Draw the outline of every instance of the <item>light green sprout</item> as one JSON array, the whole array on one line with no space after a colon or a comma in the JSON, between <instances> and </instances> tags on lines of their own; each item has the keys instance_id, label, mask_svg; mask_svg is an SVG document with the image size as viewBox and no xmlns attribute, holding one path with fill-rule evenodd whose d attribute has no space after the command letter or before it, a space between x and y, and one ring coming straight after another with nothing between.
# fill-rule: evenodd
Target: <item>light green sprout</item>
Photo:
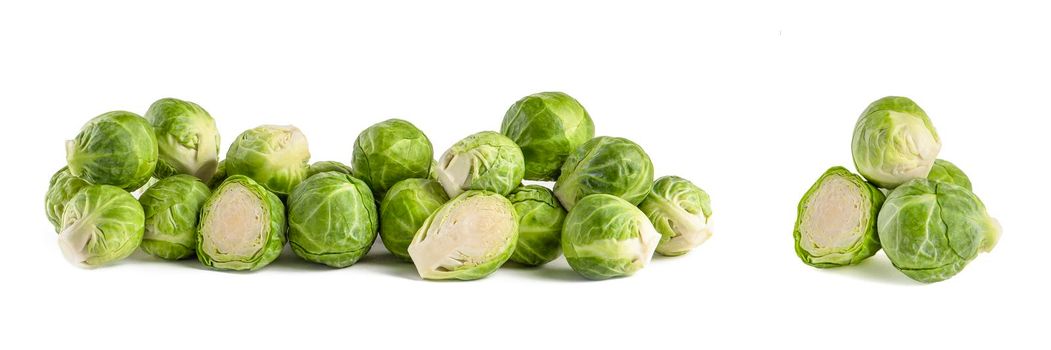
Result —
<instances>
[{"instance_id":1,"label":"light green sprout","mask_svg":"<svg viewBox=\"0 0 1051 350\"><path fill-rule=\"evenodd\" d=\"M158 159L158 147L153 127L143 118L131 112L115 111L105 113L90 120L75 138L66 142L66 153L69 171L72 175L83 179L93 184L103 184L116 186L129 191L137 189L147 182L153 173Z\"/></svg>"},{"instance_id":2,"label":"light green sprout","mask_svg":"<svg viewBox=\"0 0 1051 350\"><path fill-rule=\"evenodd\" d=\"M524 178L530 180L550 181L558 178L562 166L569 154L585 142L594 137L594 124L588 113L578 101L563 92L541 92L520 99L506 111L501 127L501 133L513 140L520 146L525 160Z\"/></svg>"},{"instance_id":3,"label":"light green sprout","mask_svg":"<svg viewBox=\"0 0 1051 350\"><path fill-rule=\"evenodd\" d=\"M882 192L859 176L838 165L826 171L803 196L798 205L798 213L793 234L796 253L804 263L812 266L824 268L856 264L876 253L881 248L876 229L876 219L885 198Z\"/></svg>"},{"instance_id":4,"label":"light green sprout","mask_svg":"<svg viewBox=\"0 0 1051 350\"><path fill-rule=\"evenodd\" d=\"M497 270L502 264L508 260L515 248L518 232L517 218L512 204L503 196L495 192L471 190L465 192L446 203L426 220L414 237L408 248L408 252L421 277L425 279L448 279L471 280L483 278Z\"/></svg>"},{"instance_id":5,"label":"light green sprout","mask_svg":"<svg viewBox=\"0 0 1051 350\"><path fill-rule=\"evenodd\" d=\"M216 269L231 270L255 270L266 266L278 257L284 245L286 224L285 208L280 199L250 178L242 175L232 175L226 179L205 203L201 213L196 236L197 245L196 253L199 260L205 265Z\"/></svg>"},{"instance_id":6,"label":"light green sprout","mask_svg":"<svg viewBox=\"0 0 1051 350\"><path fill-rule=\"evenodd\" d=\"M84 180L76 177L71 174L67 167L63 167L52 176L49 185L45 200L45 208L48 219L54 227L56 232L60 232L62 225L62 216L66 203L81 190L91 185L91 184Z\"/></svg>"},{"instance_id":7,"label":"light green sprout","mask_svg":"<svg viewBox=\"0 0 1051 350\"><path fill-rule=\"evenodd\" d=\"M62 230L58 236L58 243L66 259L76 265L83 267L95 267L126 258L138 247L143 238L144 226L144 212L138 201L123 189L108 185L90 185L75 194L65 206L62 217Z\"/></svg>"},{"instance_id":8,"label":"light green sprout","mask_svg":"<svg viewBox=\"0 0 1051 350\"><path fill-rule=\"evenodd\" d=\"M940 159L937 159L934 163L932 168L927 178L930 180L953 184L972 190L972 185L970 179L963 171L954 164L948 161Z\"/></svg>"},{"instance_id":9,"label":"light green sprout","mask_svg":"<svg viewBox=\"0 0 1051 350\"><path fill-rule=\"evenodd\" d=\"M389 188L401 180L409 178L427 178L433 159L433 149L430 141L425 134L410 122L398 119L390 119L371 126L360 133L355 141L352 162L355 176L365 182L373 192L375 198L381 199Z\"/></svg>"},{"instance_id":10,"label":"light green sprout","mask_svg":"<svg viewBox=\"0 0 1051 350\"><path fill-rule=\"evenodd\" d=\"M375 202L371 191L364 182L352 176L339 172L332 171L321 173L310 177L297 186L288 199L288 222L289 226L288 239L294 253L305 260L338 268L346 267L354 264L369 251L376 237L379 222Z\"/></svg>"},{"instance_id":11,"label":"light green sprout","mask_svg":"<svg viewBox=\"0 0 1051 350\"><path fill-rule=\"evenodd\" d=\"M299 129L293 126L283 126L265 125L245 131L238 137L229 148L225 162L226 170L229 175L243 175L251 178L268 190L280 196L287 196L307 175L310 154L306 138Z\"/></svg>"},{"instance_id":12,"label":"light green sprout","mask_svg":"<svg viewBox=\"0 0 1051 350\"><path fill-rule=\"evenodd\" d=\"M565 218L567 214L551 191L545 187L537 185L527 185L516 188L507 197L514 207L518 218L519 235L515 250L509 260L525 265L536 266L545 264L557 258L561 253L561 233Z\"/></svg>"},{"instance_id":13,"label":"light green sprout","mask_svg":"<svg viewBox=\"0 0 1051 350\"><path fill-rule=\"evenodd\" d=\"M941 147L940 139L926 113L910 99L903 97L886 97L871 103L858 119L853 133L852 150L855 165L861 175L881 188L892 189L909 180L927 177L936 159Z\"/></svg>"},{"instance_id":14,"label":"light green sprout","mask_svg":"<svg viewBox=\"0 0 1051 350\"><path fill-rule=\"evenodd\" d=\"M196 177L183 174L177 174L162 179L148 189L138 198L145 214L145 230L141 246L144 252L163 259L174 260L187 258L193 255L196 249L196 229L201 209L211 193L208 187Z\"/></svg>"},{"instance_id":15,"label":"light green sprout","mask_svg":"<svg viewBox=\"0 0 1051 350\"><path fill-rule=\"evenodd\" d=\"M216 171L220 141L220 136L213 119L205 110L195 103L171 98L164 98L153 103L144 116L155 128L159 156L154 176L160 179L176 174L186 174L195 176L202 180L209 180Z\"/></svg>"},{"instance_id":16,"label":"light green sprout","mask_svg":"<svg viewBox=\"0 0 1051 350\"><path fill-rule=\"evenodd\" d=\"M320 161L312 164L308 167L307 178L320 173L332 171L348 175L353 175L352 169L348 166L342 163L335 161Z\"/></svg>"},{"instance_id":17,"label":"light green sprout","mask_svg":"<svg viewBox=\"0 0 1051 350\"><path fill-rule=\"evenodd\" d=\"M632 275L649 263L661 237L644 213L631 203L619 197L606 194L594 194L583 198L568 212L562 234L562 247L567 260L572 269L588 279L598 280Z\"/></svg>"},{"instance_id":18,"label":"light green sprout","mask_svg":"<svg viewBox=\"0 0 1051 350\"><path fill-rule=\"evenodd\" d=\"M506 195L522 182L524 171L524 159L520 148L510 139L498 133L490 131L484 131L469 136L456 143L444 153L438 162L438 179L450 197L455 197L467 190L484 190Z\"/></svg>"},{"instance_id":19,"label":"light green sprout","mask_svg":"<svg viewBox=\"0 0 1051 350\"><path fill-rule=\"evenodd\" d=\"M591 194L609 194L622 198L634 205L639 204L649 193L653 184L653 166L650 158L640 146L626 138L600 136L586 142L568 157L562 168L561 174L554 186L554 192L566 209L571 210L580 199Z\"/></svg>"},{"instance_id":20,"label":"light green sprout","mask_svg":"<svg viewBox=\"0 0 1051 350\"><path fill-rule=\"evenodd\" d=\"M379 234L384 245L394 256L406 261L412 261L408 251L408 247L416 234L429 216L439 209L449 198L438 181L431 179L406 179L400 181L388 190L380 205L380 219Z\"/></svg>"},{"instance_id":21,"label":"light green sprout","mask_svg":"<svg viewBox=\"0 0 1051 350\"><path fill-rule=\"evenodd\" d=\"M218 188L222 183L229 175L226 170L226 164L225 160L218 162L217 168L214 174L205 182L209 189L214 190Z\"/></svg>"},{"instance_id":22,"label":"light green sprout","mask_svg":"<svg viewBox=\"0 0 1051 350\"><path fill-rule=\"evenodd\" d=\"M639 207L648 217L662 237L656 249L657 253L667 256L676 256L684 254L703 243L712 235L711 207L709 194L688 180L674 176L665 176L656 180L651 191L642 202Z\"/></svg>"}]
</instances>

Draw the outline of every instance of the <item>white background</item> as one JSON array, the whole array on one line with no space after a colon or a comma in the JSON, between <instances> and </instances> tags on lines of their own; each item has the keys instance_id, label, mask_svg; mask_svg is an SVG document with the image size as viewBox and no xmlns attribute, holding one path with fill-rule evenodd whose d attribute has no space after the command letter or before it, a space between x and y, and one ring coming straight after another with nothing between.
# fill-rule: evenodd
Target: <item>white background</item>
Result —
<instances>
[{"instance_id":1,"label":"white background","mask_svg":"<svg viewBox=\"0 0 1051 350\"><path fill-rule=\"evenodd\" d=\"M1 348L405 348L732 348L1045 347L1049 309L1048 266L1048 99L1051 94L1051 26L1046 8L997 2L993 5L877 1L847 5L840 1L795 3L736 1L725 4L521 2L498 5L487 2L388 2L374 6L305 2L290 6L257 2L38 2L0 5L0 107L5 122L3 144L6 193L0 305ZM225 146L242 130L261 124L295 124L307 134L314 160L349 161L354 138L365 127L393 116L409 119L429 135L438 154L470 132L498 129L505 109L521 96L545 90L566 91L581 101L594 118L598 135L626 136L642 145L654 159L657 175L675 174L691 179L711 193L718 227L712 240L684 257L659 259L633 277L601 282L584 282L561 259L540 269L506 268L483 280L468 283L422 282L410 264L395 263L379 245L359 264L339 271L308 264L287 253L272 265L251 274L204 270L195 260L170 264L139 253L118 264L88 271L71 266L62 258L42 207L49 176L64 164L64 145L90 117L118 108L142 114L155 99L170 96L198 102L216 118ZM856 267L821 271L802 264L794 254L791 233L799 197L830 165L852 166L849 141L855 120L868 103L886 95L909 95L929 113L943 141L942 156L963 168L1005 232L998 246L949 281L921 286L896 271L882 253Z\"/></svg>"}]
</instances>

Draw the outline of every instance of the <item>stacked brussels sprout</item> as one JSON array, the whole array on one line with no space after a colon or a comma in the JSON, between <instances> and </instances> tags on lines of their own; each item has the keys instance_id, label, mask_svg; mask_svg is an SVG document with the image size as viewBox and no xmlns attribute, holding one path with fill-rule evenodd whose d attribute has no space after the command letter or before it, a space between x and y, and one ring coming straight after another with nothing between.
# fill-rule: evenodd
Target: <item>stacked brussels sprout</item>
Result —
<instances>
[{"instance_id":1,"label":"stacked brussels sprout","mask_svg":"<svg viewBox=\"0 0 1051 350\"><path fill-rule=\"evenodd\" d=\"M142 117L129 112L110 112L91 120L68 146L68 164L52 176L45 212L59 234L60 248L77 265L96 266L125 258L137 248L159 258L173 260L195 257L204 265L223 270L257 270L278 259L287 241L293 253L304 260L337 268L353 265L369 252L377 237L391 254L414 265L422 278L472 280L488 276L509 260L525 266L542 266L564 254L571 268L590 280L629 276L648 264L654 252L669 256L683 255L711 236L711 211L708 193L683 178L668 175L654 181L654 167L644 149L626 138L595 136L595 125L579 101L561 92L541 92L516 101L505 114L500 131L481 131L456 142L436 160L429 137L407 120L391 119L370 126L356 137L349 165L334 161L311 162L305 134L293 126L264 125L244 131L230 144L224 160L219 157L220 138L213 119L203 108L191 102L168 98L155 102ZM554 181L552 187L522 181Z\"/></svg>"},{"instance_id":2,"label":"stacked brussels sprout","mask_svg":"<svg viewBox=\"0 0 1051 350\"><path fill-rule=\"evenodd\" d=\"M981 252L988 252L995 246L1000 234L1000 226L986 211L984 204L972 191L970 179L954 164L937 158L942 144L926 112L906 97L885 97L874 102L861 114L855 126L852 144L853 159L860 176L842 167L832 167L820 176L799 202L794 232L795 250L802 261L811 266L826 268L854 265L875 254L881 247L894 266L908 277L924 283L943 281L957 274Z\"/></svg>"}]
</instances>

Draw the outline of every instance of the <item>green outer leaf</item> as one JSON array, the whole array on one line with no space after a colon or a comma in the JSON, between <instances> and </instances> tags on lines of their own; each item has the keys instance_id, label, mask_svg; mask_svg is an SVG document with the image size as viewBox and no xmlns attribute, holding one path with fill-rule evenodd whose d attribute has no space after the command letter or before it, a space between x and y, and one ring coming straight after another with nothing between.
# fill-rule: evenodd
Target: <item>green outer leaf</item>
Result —
<instances>
[{"instance_id":1,"label":"green outer leaf","mask_svg":"<svg viewBox=\"0 0 1051 350\"><path fill-rule=\"evenodd\" d=\"M377 234L378 217L374 198L371 191L364 182L350 175L334 171L330 171L314 175L301 183L289 196L288 205L289 242L294 253L305 260L338 268L346 267L354 264L370 250Z\"/></svg>"},{"instance_id":2,"label":"green outer leaf","mask_svg":"<svg viewBox=\"0 0 1051 350\"><path fill-rule=\"evenodd\" d=\"M656 180L650 192L644 200L639 204L639 208L645 213L662 237L655 252L667 256L676 256L685 254L693 248L707 240L711 233L709 220L712 214L709 194L688 180L675 176L665 176ZM674 244L679 241L689 242L685 249Z\"/></svg>"},{"instance_id":3,"label":"green outer leaf","mask_svg":"<svg viewBox=\"0 0 1051 350\"><path fill-rule=\"evenodd\" d=\"M565 209L571 210L576 203L584 197L593 194L610 194L626 200L634 205L640 204L650 191L653 183L653 166L650 158L639 145L625 138L600 136L586 142L568 157L562 168L562 172L554 186L554 192Z\"/></svg>"},{"instance_id":4,"label":"green outer leaf","mask_svg":"<svg viewBox=\"0 0 1051 350\"><path fill-rule=\"evenodd\" d=\"M948 161L937 158L927 178L928 180L954 184L972 191L972 184L968 176L959 168L954 164Z\"/></svg>"},{"instance_id":5,"label":"green outer leaf","mask_svg":"<svg viewBox=\"0 0 1051 350\"><path fill-rule=\"evenodd\" d=\"M352 169L348 166L344 164L337 161L320 161L312 164L308 167L307 178L320 173L331 171L342 173L348 175L353 175Z\"/></svg>"},{"instance_id":6,"label":"green outer leaf","mask_svg":"<svg viewBox=\"0 0 1051 350\"><path fill-rule=\"evenodd\" d=\"M278 197L250 178L242 175L234 175L227 178L209 198L205 203L201 213L196 237L197 245L197 258L205 265L216 269L227 270L256 270L269 264L279 256L285 242L286 219L284 206ZM204 224L208 219L217 200L232 186L242 186L250 192L256 195L263 207L263 214L269 218L269 229L264 233L266 243L260 249L250 256L227 256L218 252L209 252L202 248L204 238L208 233L203 231Z\"/></svg>"},{"instance_id":7,"label":"green outer leaf","mask_svg":"<svg viewBox=\"0 0 1051 350\"><path fill-rule=\"evenodd\" d=\"M400 181L388 190L380 205L380 218L379 235L385 247L395 256L405 261L412 261L407 249L415 234L422 226L429 216L439 209L449 198L438 181L431 179L406 179Z\"/></svg>"},{"instance_id":8,"label":"green outer leaf","mask_svg":"<svg viewBox=\"0 0 1051 350\"><path fill-rule=\"evenodd\" d=\"M98 266L126 258L138 247L143 237L144 225L144 215L142 207L129 193L118 187L107 185L90 185L81 190L66 204L62 218L63 227L58 239L67 259L75 264L86 267Z\"/></svg>"},{"instance_id":9,"label":"green outer leaf","mask_svg":"<svg viewBox=\"0 0 1051 350\"><path fill-rule=\"evenodd\" d=\"M202 180L209 180L216 170L220 145L220 136L213 118L205 110L195 103L172 98L163 98L153 103L144 116L154 127L158 144L158 163L153 176L160 179L176 174L186 174L195 176Z\"/></svg>"},{"instance_id":10,"label":"green outer leaf","mask_svg":"<svg viewBox=\"0 0 1051 350\"><path fill-rule=\"evenodd\" d=\"M409 248L409 253L413 254L417 246L429 236L435 234L430 228L439 228L449 219L449 215L455 211L461 206L470 205L472 201L483 200L498 200L505 204L510 217L505 219L510 220L512 227L507 236L495 241L493 249L485 256L480 258L481 262L468 262L455 269L438 272L425 276L421 273L421 278L442 280L446 279L473 280L484 278L494 272L508 260L515 249L518 233L516 214L510 202L504 197L494 192L477 190L469 190L452 199L444 204L427 219L416 234ZM419 260L413 257L413 262L417 264L418 271L420 271ZM461 238L467 240L478 236L470 236ZM475 259L480 257L469 257Z\"/></svg>"},{"instance_id":11,"label":"green outer leaf","mask_svg":"<svg viewBox=\"0 0 1051 350\"><path fill-rule=\"evenodd\" d=\"M481 190L495 192L501 195L506 195L520 184L524 175L524 159L520 148L512 140L501 134L491 131L483 131L471 135L459 141L446 151L438 162L438 176L449 197L455 197L466 190ZM467 179L454 179L450 171L450 166L458 157L468 157L470 169Z\"/></svg>"},{"instance_id":12,"label":"green outer leaf","mask_svg":"<svg viewBox=\"0 0 1051 350\"><path fill-rule=\"evenodd\" d=\"M585 109L577 100L562 92L541 92L524 97L511 106L505 114L501 127L501 133L508 137L520 146L525 160L524 178L529 180L550 181L558 178L562 166L569 154L585 142L594 137L594 123Z\"/></svg>"},{"instance_id":13,"label":"green outer leaf","mask_svg":"<svg viewBox=\"0 0 1051 350\"><path fill-rule=\"evenodd\" d=\"M412 178L427 178L433 159L433 148L430 141L425 134L410 122L399 119L390 119L371 126L360 133L355 141L352 162L355 176L365 182L373 192L374 198L382 198L390 187L403 179Z\"/></svg>"},{"instance_id":14,"label":"green outer leaf","mask_svg":"<svg viewBox=\"0 0 1051 350\"><path fill-rule=\"evenodd\" d=\"M507 197L514 207L518 218L519 235L516 247L509 260L525 265L536 266L546 264L561 255L561 232L567 213L561 206L550 189L538 185L520 186L510 193Z\"/></svg>"},{"instance_id":15,"label":"green outer leaf","mask_svg":"<svg viewBox=\"0 0 1051 350\"><path fill-rule=\"evenodd\" d=\"M216 171L205 184L210 188L208 189L214 190L218 188L222 183L229 175L226 170L225 160L219 162L217 166Z\"/></svg>"},{"instance_id":16,"label":"green outer leaf","mask_svg":"<svg viewBox=\"0 0 1051 350\"><path fill-rule=\"evenodd\" d=\"M263 125L243 132L233 143L228 150L225 161L226 169L229 175L241 175L248 176L271 192L283 197L288 195L306 177L310 155L306 137L294 126Z\"/></svg>"},{"instance_id":17,"label":"green outer leaf","mask_svg":"<svg viewBox=\"0 0 1051 350\"><path fill-rule=\"evenodd\" d=\"M145 214L145 230L141 247L144 252L163 259L176 260L190 257L196 251L196 229L201 209L211 193L208 187L195 176L178 174L160 180L144 192L139 199Z\"/></svg>"},{"instance_id":18,"label":"green outer leaf","mask_svg":"<svg viewBox=\"0 0 1051 350\"><path fill-rule=\"evenodd\" d=\"M896 268L912 279L926 283L938 282L952 277L958 273L981 252L988 252L994 247L1000 235L1000 228L996 220L989 216L982 201L966 188L952 184L916 178L891 192L879 215L878 222L879 236L886 254Z\"/></svg>"},{"instance_id":19,"label":"green outer leaf","mask_svg":"<svg viewBox=\"0 0 1051 350\"><path fill-rule=\"evenodd\" d=\"M66 144L68 168L71 174L93 184L104 184L116 186L129 191L137 189L147 182L153 173L158 159L157 141L153 128L146 120L134 113L123 111L113 111L97 116L84 125L80 133Z\"/></svg>"},{"instance_id":20,"label":"green outer leaf","mask_svg":"<svg viewBox=\"0 0 1051 350\"><path fill-rule=\"evenodd\" d=\"M925 178L934 162L941 147L938 135L926 113L909 98L889 96L878 100L869 105L859 118L854 129L852 144L853 161L860 174L874 184L882 188L892 189L909 180L916 178Z\"/></svg>"},{"instance_id":21,"label":"green outer leaf","mask_svg":"<svg viewBox=\"0 0 1051 350\"><path fill-rule=\"evenodd\" d=\"M631 275L647 265L659 241L660 237L644 213L632 204L618 197L606 194L594 194L583 198L567 215L562 233L562 247L567 260L572 269L588 279L598 280ZM633 256L639 252L642 256Z\"/></svg>"},{"instance_id":22,"label":"green outer leaf","mask_svg":"<svg viewBox=\"0 0 1051 350\"><path fill-rule=\"evenodd\" d=\"M857 264L875 254L881 247L880 241L876 231L876 218L885 199L884 195L879 189L867 182L861 177L840 166L835 166L828 169L812 186L801 199L797 208L797 217L793 233L796 254L806 264L821 268L830 268ZM857 186L858 194L869 203L869 209L868 222L864 222L859 229L864 229L858 240L847 249L823 255L816 255L808 250L801 244L802 236L801 227L810 203L810 198L823 184L834 177L842 178Z\"/></svg>"},{"instance_id":23,"label":"green outer leaf","mask_svg":"<svg viewBox=\"0 0 1051 350\"><path fill-rule=\"evenodd\" d=\"M48 219L54 227L57 234L61 231L62 223L61 219L66 203L82 189L91 185L91 184L84 180L76 177L71 174L67 167L63 167L51 177L45 199L45 211Z\"/></svg>"}]
</instances>

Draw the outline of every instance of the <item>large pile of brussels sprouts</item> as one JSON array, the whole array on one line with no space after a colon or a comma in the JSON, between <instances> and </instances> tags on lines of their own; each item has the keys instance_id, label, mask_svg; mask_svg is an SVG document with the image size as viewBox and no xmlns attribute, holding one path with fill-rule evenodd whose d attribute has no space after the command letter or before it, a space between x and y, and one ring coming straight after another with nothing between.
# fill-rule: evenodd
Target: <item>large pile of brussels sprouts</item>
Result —
<instances>
[{"instance_id":1,"label":"large pile of brussels sprouts","mask_svg":"<svg viewBox=\"0 0 1051 350\"><path fill-rule=\"evenodd\" d=\"M429 138L410 122L394 118L371 126L357 135L349 166L336 161L311 162L306 136L294 126L263 125L243 132L233 141L222 161L219 154L220 137L213 118L196 103L169 98L156 101L143 116L121 111L105 113L89 121L67 146L67 165L53 175L46 197L46 214L54 226L63 255L75 265L94 267L122 259L139 249L157 258L173 260L195 257L204 265L221 270L257 270L276 260L287 243L297 257L336 268L351 266L367 254L378 236L390 254L413 263L423 279L479 279L491 274L508 260L527 266L541 266L564 254L571 268L590 280L631 275L649 263L654 252L670 256L683 255L711 236L711 209L708 194L686 179L669 175L655 180L651 159L639 145L622 137L596 136L592 118L578 101L561 92L543 92L521 98L508 109L499 131L481 131L456 142L436 160ZM554 180L553 189L540 185Z\"/></svg>"},{"instance_id":2,"label":"large pile of brussels sprouts","mask_svg":"<svg viewBox=\"0 0 1051 350\"><path fill-rule=\"evenodd\" d=\"M941 147L940 139L926 113L913 101L904 97L885 97L874 102L862 113L855 126L852 144L853 161L861 177L838 165L827 170L805 194L799 203L794 233L796 254L808 265L825 268L854 265L873 255L881 248L897 269L914 280L929 283L946 280L957 274L981 252L989 252L995 245L1000 235L1000 225L987 213L983 202L973 193L970 179L955 165L937 157Z\"/></svg>"}]
</instances>

